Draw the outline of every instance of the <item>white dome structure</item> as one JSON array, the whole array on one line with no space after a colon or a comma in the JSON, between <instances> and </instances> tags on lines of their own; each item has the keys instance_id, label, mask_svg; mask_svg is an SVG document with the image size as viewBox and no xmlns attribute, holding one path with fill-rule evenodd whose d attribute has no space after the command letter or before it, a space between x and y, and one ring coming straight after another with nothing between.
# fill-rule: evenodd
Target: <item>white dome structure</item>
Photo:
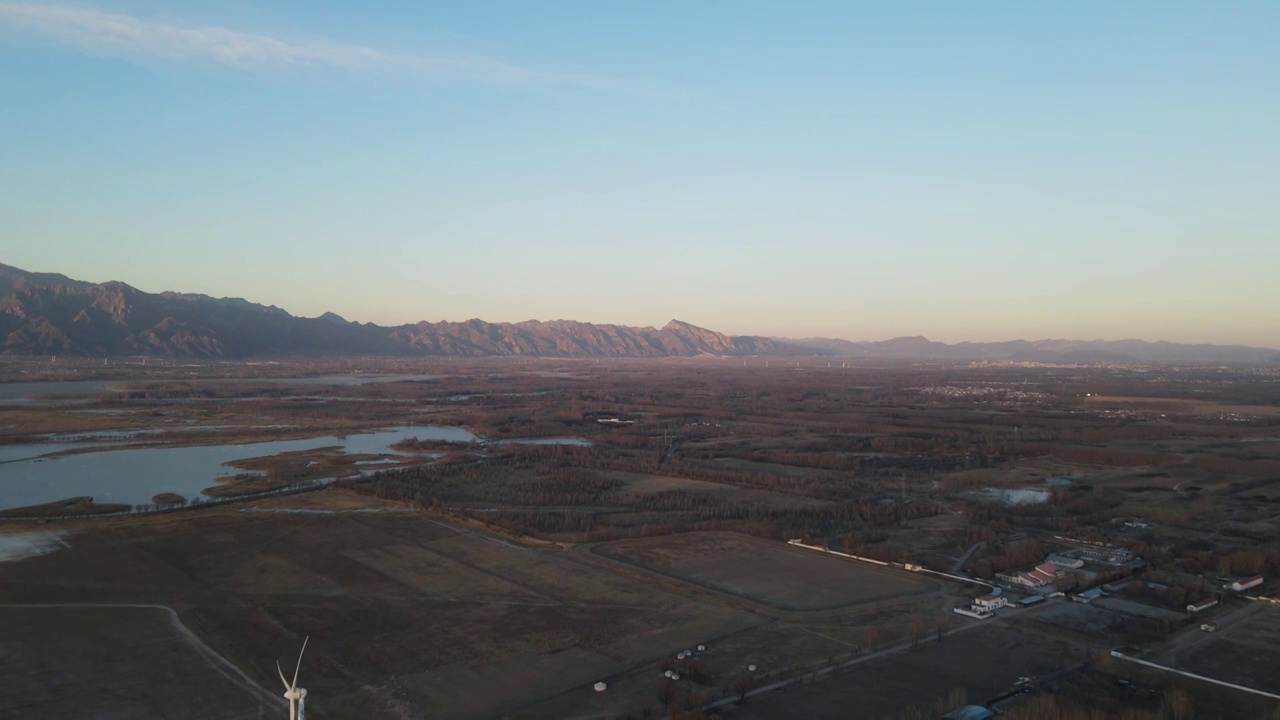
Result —
<instances>
[{"instance_id":1,"label":"white dome structure","mask_svg":"<svg viewBox=\"0 0 1280 720\"><path fill-rule=\"evenodd\" d=\"M600 681L595 683L593 687L596 692L604 692L607 688L607 683Z\"/></svg>"}]
</instances>

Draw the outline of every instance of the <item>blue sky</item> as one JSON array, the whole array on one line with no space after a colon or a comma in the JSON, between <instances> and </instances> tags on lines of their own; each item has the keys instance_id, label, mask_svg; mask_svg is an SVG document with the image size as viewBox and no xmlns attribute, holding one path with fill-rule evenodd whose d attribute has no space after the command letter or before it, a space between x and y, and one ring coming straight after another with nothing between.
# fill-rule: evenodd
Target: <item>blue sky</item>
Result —
<instances>
[{"instance_id":1,"label":"blue sky","mask_svg":"<svg viewBox=\"0 0 1280 720\"><path fill-rule=\"evenodd\" d=\"M591 2L379 3L225 1L50 3L0 1L0 262L92 280L119 279L151 292L169 289L244 297L308 316L331 310L360 321L572 319L658 326L673 317L732 333L872 339L919 334L946 341L1057 337L1232 342L1280 347L1280 45L1280 2L925 3Z\"/></svg>"}]
</instances>

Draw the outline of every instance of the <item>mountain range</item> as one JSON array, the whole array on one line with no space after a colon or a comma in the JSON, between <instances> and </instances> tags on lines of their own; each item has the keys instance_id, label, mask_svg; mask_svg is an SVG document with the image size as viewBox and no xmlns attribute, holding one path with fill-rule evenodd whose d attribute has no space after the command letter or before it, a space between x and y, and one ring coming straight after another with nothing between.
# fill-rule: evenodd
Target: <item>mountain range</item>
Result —
<instances>
[{"instance_id":1,"label":"mountain range","mask_svg":"<svg viewBox=\"0 0 1280 720\"><path fill-rule=\"evenodd\" d=\"M153 355L238 358L269 355L400 355L590 357L752 356L801 352L764 337L731 337L675 320L660 329L566 321L506 323L491 323L476 319L463 322L420 323L393 327L355 323L329 312L317 318L296 317L279 308L252 303L244 299L169 292L150 294L120 282L86 283L55 274L33 273L0 263L0 354Z\"/></svg>"},{"instance_id":2,"label":"mountain range","mask_svg":"<svg viewBox=\"0 0 1280 720\"><path fill-rule=\"evenodd\" d=\"M1114 341L1098 340L1089 341L1054 339L1031 341L1021 339L1002 342L963 342L952 344L931 341L924 337L914 336L875 342L854 342L840 339L814 338L784 341L819 354L848 357L934 359L1061 363L1155 363L1280 365L1280 350L1237 345L1187 344L1161 341L1154 342L1132 339Z\"/></svg>"},{"instance_id":3,"label":"mountain range","mask_svg":"<svg viewBox=\"0 0 1280 720\"><path fill-rule=\"evenodd\" d=\"M790 356L819 355L877 358L1078 362L1144 362L1280 364L1280 351L1242 346L1192 345L1163 342L1051 340L945 344L914 336L876 342L856 342L826 338L792 339L727 335L675 320L661 328L598 324L561 320L547 322L491 323L476 319L463 322L425 322L391 327L351 322L332 312L313 318L296 317L279 308L239 299L173 292L147 293L120 282L90 283L51 273L33 273L0 263L0 355L153 355L233 358L297 355L319 356L388 355L588 357Z\"/></svg>"}]
</instances>

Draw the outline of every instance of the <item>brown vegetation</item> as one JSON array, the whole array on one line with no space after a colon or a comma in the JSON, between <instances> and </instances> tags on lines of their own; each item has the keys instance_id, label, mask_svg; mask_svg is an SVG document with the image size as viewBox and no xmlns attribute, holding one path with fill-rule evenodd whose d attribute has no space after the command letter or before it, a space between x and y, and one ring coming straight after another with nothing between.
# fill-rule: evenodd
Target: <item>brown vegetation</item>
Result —
<instances>
[{"instance_id":1,"label":"brown vegetation","mask_svg":"<svg viewBox=\"0 0 1280 720\"><path fill-rule=\"evenodd\" d=\"M1280 527L1270 489L1280 482L1274 457L1280 418L1268 411L1228 418L1120 398L1199 399L1232 407L1280 405L1280 387L1269 375L1213 369L1023 368L892 365L829 369L815 359L772 369L707 359L666 363L308 359L278 366L219 363L197 371L163 364L143 368L43 367L51 379L101 372L119 387L56 404L0 406L0 442L31 441L30 426L70 433L158 427L146 446L313 437L404 425L462 425L484 439L576 437L590 446L407 441L396 449L445 457L412 459L314 493L146 518L85 520L71 550L0 567L0 598L56 602L101 598L181 604L194 629L255 673L302 633L327 637L314 682L333 693L317 717L371 707L375 718L427 708L436 716L699 716L706 703L904 644L909 651L779 696L747 699L732 718L822 717L856 706L890 718L921 702L930 714L958 686L979 703L1005 690L1017 676L1080 663L1079 647L1135 640L1157 644L1182 630L1185 603L1222 594L1224 611L1235 607L1221 576L1280 575ZM966 639L949 607L970 600L973 590L948 586L935 594L901 569L881 570L784 546L792 537L878 559L950 572L972 547L962 570L984 578L1041 562L1045 554L1088 542L1124 547L1144 559L1117 569L1091 564L1075 583L1095 584L1133 573L1137 581L1114 593L1117 609L1055 602ZM211 491L227 498L351 475L364 457L324 450L236 461L237 478ZM393 382L335 385L288 382L282 376L356 370L412 375ZM1065 696L1009 708L1050 718L1129 709L1122 703L1083 706ZM653 667L696 643L710 640L714 651L681 664L682 681L666 686ZM990 491L1044 491L1044 501L1012 505ZM1213 665L1229 652L1209 643L1186 662ZM995 647L1005 665L974 663L973 646ZM51 514L90 507L80 499L33 511ZM176 499L157 496L146 509L175 510ZM897 683L896 677L927 678L927 688ZM588 686L607 676L610 692L597 695ZM731 539L733 548L701 545L705 538ZM1096 404L1084 394L1100 392L1114 399ZM1174 712L1138 703L1133 712ZM33 365L0 367L12 377Z\"/></svg>"},{"instance_id":2,"label":"brown vegetation","mask_svg":"<svg viewBox=\"0 0 1280 720\"><path fill-rule=\"evenodd\" d=\"M92 497L82 496L43 504L0 510L0 518L13 518L17 519L36 518L45 519L72 518L96 515L125 513L132 509L130 505L111 503L95 503Z\"/></svg>"}]
</instances>

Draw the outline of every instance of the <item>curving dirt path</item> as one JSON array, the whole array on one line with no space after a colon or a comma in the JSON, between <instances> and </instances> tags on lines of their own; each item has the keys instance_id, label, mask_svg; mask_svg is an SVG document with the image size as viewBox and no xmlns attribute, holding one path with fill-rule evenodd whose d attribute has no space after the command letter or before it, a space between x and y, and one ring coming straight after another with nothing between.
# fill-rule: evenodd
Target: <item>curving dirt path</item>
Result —
<instances>
[{"instance_id":1,"label":"curving dirt path","mask_svg":"<svg viewBox=\"0 0 1280 720\"><path fill-rule=\"evenodd\" d=\"M288 706L282 695L270 691L260 685L233 663L208 645L185 625L176 611L171 607L164 605L146 604L96 603L49 603L47 604L0 604L0 610L8 608L41 609L70 609L77 608L118 609L137 609L160 610L167 613L172 627L207 660L214 669L234 684L245 690L281 707Z\"/></svg>"}]
</instances>

